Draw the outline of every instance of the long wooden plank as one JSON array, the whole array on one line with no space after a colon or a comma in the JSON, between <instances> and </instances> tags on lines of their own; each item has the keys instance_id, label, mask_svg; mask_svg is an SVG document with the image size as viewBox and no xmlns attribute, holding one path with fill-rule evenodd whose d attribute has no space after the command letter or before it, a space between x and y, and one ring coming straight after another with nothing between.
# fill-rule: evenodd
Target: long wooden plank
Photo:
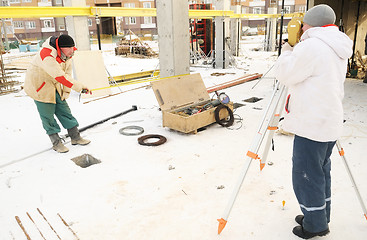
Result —
<instances>
[{"instance_id":1,"label":"long wooden plank","mask_svg":"<svg viewBox=\"0 0 367 240\"><path fill-rule=\"evenodd\" d=\"M257 74L246 75L242 77L226 82L210 87L207 88L208 93L211 93L220 90L238 85L243 83L246 82L257 79L263 76L260 74L255 73Z\"/></svg>"}]
</instances>

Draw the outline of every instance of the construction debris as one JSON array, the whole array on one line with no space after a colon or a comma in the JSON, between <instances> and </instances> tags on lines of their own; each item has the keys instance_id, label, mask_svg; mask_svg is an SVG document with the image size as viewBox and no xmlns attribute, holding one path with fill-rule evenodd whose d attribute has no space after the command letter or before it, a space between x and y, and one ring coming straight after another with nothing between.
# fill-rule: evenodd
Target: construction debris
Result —
<instances>
[{"instance_id":1,"label":"construction debris","mask_svg":"<svg viewBox=\"0 0 367 240\"><path fill-rule=\"evenodd\" d=\"M263 99L263 98L252 97L250 98L243 100L245 102L254 103Z\"/></svg>"},{"instance_id":2,"label":"construction debris","mask_svg":"<svg viewBox=\"0 0 367 240\"><path fill-rule=\"evenodd\" d=\"M352 75L349 77L355 77L359 79L363 79L367 77L367 61L366 57L362 57L361 53L358 50L356 53L356 60L357 58L356 64L356 68Z\"/></svg>"},{"instance_id":3,"label":"construction debris","mask_svg":"<svg viewBox=\"0 0 367 240\"><path fill-rule=\"evenodd\" d=\"M72 158L71 160L77 165L83 168L85 168L95 164L101 163L102 162L98 159L89 154L83 154L83 155L76 157Z\"/></svg>"},{"instance_id":4,"label":"construction debris","mask_svg":"<svg viewBox=\"0 0 367 240\"><path fill-rule=\"evenodd\" d=\"M20 90L20 89L13 88L16 86L21 84L19 83L21 82L12 80L13 76L13 73L6 73L3 62L4 61L0 60L0 69L1 67L0 76L0 95L9 94L7 93L16 92Z\"/></svg>"},{"instance_id":5,"label":"construction debris","mask_svg":"<svg viewBox=\"0 0 367 240\"><path fill-rule=\"evenodd\" d=\"M217 73L212 73L211 76L222 76L228 74L236 74L234 73L229 73L225 72L227 73L223 73L215 72Z\"/></svg>"},{"instance_id":6,"label":"construction debris","mask_svg":"<svg viewBox=\"0 0 367 240\"><path fill-rule=\"evenodd\" d=\"M21 84L17 81L12 80L12 73L8 74L6 73L4 65L4 61L3 56L4 52L1 49L3 49L4 48L2 43L0 40L0 69L1 74L0 79L0 95L18 91L21 89L15 89L14 86Z\"/></svg>"},{"instance_id":7,"label":"construction debris","mask_svg":"<svg viewBox=\"0 0 367 240\"><path fill-rule=\"evenodd\" d=\"M60 218L61 222L56 221L56 219L50 219L54 221L49 221L43 213L38 207L36 215L33 212L33 218L29 212L26 212L27 217L28 215L29 220L32 224L28 223L26 218L23 217L24 225L19 216L15 216L16 221L24 234L27 240L38 239L42 239L46 240L46 236L49 240L50 235L55 237L51 239L56 239L56 238L60 240L64 239L73 239L80 240L80 239L75 232L71 227L62 217L58 212L57 215ZM62 224L59 223L63 223L68 229L61 228ZM56 226L58 230L63 234L59 234L56 230ZM13 237L14 240L14 234L10 233ZM49 228L46 228L47 224ZM71 238L71 234L74 236Z\"/></svg>"},{"instance_id":8,"label":"construction debris","mask_svg":"<svg viewBox=\"0 0 367 240\"><path fill-rule=\"evenodd\" d=\"M122 39L120 43L115 49L115 55L123 55L131 57L157 57L158 55L148 44L144 42L130 30L129 29L130 35L130 40ZM135 39L131 39L131 35L135 37Z\"/></svg>"}]
</instances>

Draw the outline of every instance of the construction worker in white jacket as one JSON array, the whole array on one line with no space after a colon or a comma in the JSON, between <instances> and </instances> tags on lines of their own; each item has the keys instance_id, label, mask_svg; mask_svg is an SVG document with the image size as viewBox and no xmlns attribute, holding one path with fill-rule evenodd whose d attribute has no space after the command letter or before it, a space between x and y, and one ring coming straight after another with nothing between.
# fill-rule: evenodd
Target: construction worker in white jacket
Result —
<instances>
[{"instance_id":1,"label":"construction worker in white jacket","mask_svg":"<svg viewBox=\"0 0 367 240\"><path fill-rule=\"evenodd\" d=\"M78 128L79 124L71 112L66 100L70 94L71 89L78 92L90 93L89 89L85 86L72 78L72 67L71 58L76 50L74 40L68 35L64 34L57 37L50 37L43 43L42 48L35 56L27 70L25 80L24 89L28 96L34 99L44 128L49 136L53 145L54 150L61 153L68 152L68 148L64 146L58 134L61 130L54 117L55 115L62 125L67 130L73 145L85 145L90 143L90 141L81 137Z\"/></svg>"},{"instance_id":2,"label":"construction worker in white jacket","mask_svg":"<svg viewBox=\"0 0 367 240\"><path fill-rule=\"evenodd\" d=\"M344 85L347 69L347 62L352 54L352 40L334 25L336 17L332 8L327 5L321 4L310 9L304 16L302 29L303 33L299 43L292 47L286 42L282 47L282 53L279 57L276 64L276 79L289 88L285 111L285 118L282 126L284 130L295 134L293 146L293 162L292 177L293 187L303 215L298 215L295 219L298 224L293 230L294 234L304 239L308 239L317 236L323 236L329 233L331 193L331 180L330 173L331 165L330 156L336 141L342 134L343 114L342 100L344 96Z\"/></svg>"}]
</instances>

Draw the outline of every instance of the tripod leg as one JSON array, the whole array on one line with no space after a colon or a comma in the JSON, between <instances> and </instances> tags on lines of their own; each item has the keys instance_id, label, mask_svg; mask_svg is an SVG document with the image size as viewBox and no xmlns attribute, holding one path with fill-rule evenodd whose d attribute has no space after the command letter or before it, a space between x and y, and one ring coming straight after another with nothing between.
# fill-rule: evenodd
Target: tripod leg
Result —
<instances>
[{"instance_id":1,"label":"tripod leg","mask_svg":"<svg viewBox=\"0 0 367 240\"><path fill-rule=\"evenodd\" d=\"M283 94L280 97L281 100L280 105L278 103L277 107L277 112L273 114L273 115L267 130L269 131L267 140L264 149L262 157L260 160L260 170L261 170L265 167L266 161L270 148L271 141L273 138L275 132L278 128L279 121L280 119L280 115L282 111L283 107L285 103L286 98L286 94L285 93L281 93Z\"/></svg>"},{"instance_id":2,"label":"tripod leg","mask_svg":"<svg viewBox=\"0 0 367 240\"><path fill-rule=\"evenodd\" d=\"M265 134L268 129L269 123L272 118L269 115L273 116L275 111L276 110L283 93L286 87L283 86L279 88L279 83L275 89L263 117L262 121L249 149L246 156L246 162L241 171L239 179L236 183L233 191L223 215L222 219L218 219L219 223L218 230L218 235L223 230L227 222L227 220L231 211L240 189L253 159L259 159L257 154L259 150L261 144L264 138Z\"/></svg>"},{"instance_id":3,"label":"tripod leg","mask_svg":"<svg viewBox=\"0 0 367 240\"><path fill-rule=\"evenodd\" d=\"M279 122L280 116L279 118L279 114L275 114L273 118L272 124L268 126L268 130L269 130L268 136L264 149L262 157L260 160L260 170L263 170L264 166L265 168L266 161L270 148L271 141L273 138L275 131L278 129L277 124L278 126L277 122Z\"/></svg>"},{"instance_id":4,"label":"tripod leg","mask_svg":"<svg viewBox=\"0 0 367 240\"><path fill-rule=\"evenodd\" d=\"M339 140L336 143L338 150L339 153L342 159L347 171L351 181L356 193L358 199L362 208L364 215L367 221L367 213L365 205L359 191L352 174L348 164L345 157L343 148L342 148L340 143Z\"/></svg>"}]
</instances>

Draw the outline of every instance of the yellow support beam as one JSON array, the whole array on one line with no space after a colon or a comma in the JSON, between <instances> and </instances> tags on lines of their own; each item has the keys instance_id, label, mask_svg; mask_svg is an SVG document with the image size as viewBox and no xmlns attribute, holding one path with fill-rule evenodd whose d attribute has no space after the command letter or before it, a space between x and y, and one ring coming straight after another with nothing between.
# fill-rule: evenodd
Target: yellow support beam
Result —
<instances>
[{"instance_id":1,"label":"yellow support beam","mask_svg":"<svg viewBox=\"0 0 367 240\"><path fill-rule=\"evenodd\" d=\"M52 17L81 16L87 16L92 17L97 15L100 17L112 17L116 16L129 17L152 17L156 16L156 8L135 8L113 7L0 7L0 18L29 18ZM246 19L249 18L279 18L281 14L236 14L232 11L212 10L189 10L189 18L197 18L201 19L217 17L225 17ZM291 14L285 14L284 17L292 17L300 13L293 13Z\"/></svg>"},{"instance_id":2,"label":"yellow support beam","mask_svg":"<svg viewBox=\"0 0 367 240\"><path fill-rule=\"evenodd\" d=\"M117 76L107 78L110 80L108 81L113 81L113 80L117 82L123 81L123 82L132 80L147 77L155 77L159 76L160 71L158 70L149 70L151 71L146 71L134 73Z\"/></svg>"},{"instance_id":3,"label":"yellow support beam","mask_svg":"<svg viewBox=\"0 0 367 240\"><path fill-rule=\"evenodd\" d=\"M91 7L0 7L0 18L29 18L52 17L56 17L77 16L91 16Z\"/></svg>"},{"instance_id":4,"label":"yellow support beam","mask_svg":"<svg viewBox=\"0 0 367 240\"><path fill-rule=\"evenodd\" d=\"M222 17L220 16L227 17L231 17L234 13L233 11L213 10L189 10L189 18L201 18L218 17Z\"/></svg>"},{"instance_id":5,"label":"yellow support beam","mask_svg":"<svg viewBox=\"0 0 367 240\"><path fill-rule=\"evenodd\" d=\"M134 84L145 83L155 81L172 78L177 77L185 76L191 74L184 74L180 75L172 76L161 78L158 76L144 78L138 79L133 80L120 83L111 86L98 88L92 89L91 88L92 93L94 91L100 90L117 87L124 86L126 86Z\"/></svg>"},{"instance_id":6,"label":"yellow support beam","mask_svg":"<svg viewBox=\"0 0 367 240\"><path fill-rule=\"evenodd\" d=\"M237 14L239 15L238 17L242 19L257 18L276 18L282 16L279 14Z\"/></svg>"},{"instance_id":7,"label":"yellow support beam","mask_svg":"<svg viewBox=\"0 0 367 240\"><path fill-rule=\"evenodd\" d=\"M100 17L111 17L115 16L128 17L152 17L156 16L156 9L154 8L134 8L114 7L92 7L91 10L92 15L97 15Z\"/></svg>"}]
</instances>

